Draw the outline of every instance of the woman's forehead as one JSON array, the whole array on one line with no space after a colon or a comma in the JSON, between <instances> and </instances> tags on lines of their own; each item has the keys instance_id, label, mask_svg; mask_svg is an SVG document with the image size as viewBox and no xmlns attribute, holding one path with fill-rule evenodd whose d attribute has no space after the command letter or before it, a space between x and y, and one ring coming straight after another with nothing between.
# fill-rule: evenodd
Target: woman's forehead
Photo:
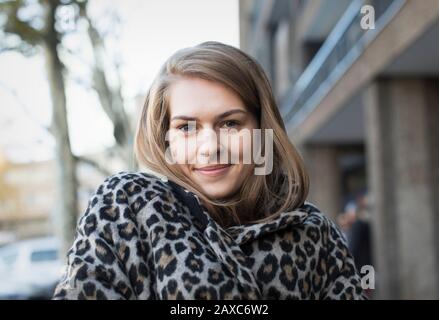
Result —
<instances>
[{"instance_id":1,"label":"woman's forehead","mask_svg":"<svg viewBox=\"0 0 439 320\"><path fill-rule=\"evenodd\" d=\"M189 116L198 117L215 116L223 113L227 111L238 109L246 111L244 104L240 97L232 90L219 83L197 78L186 78L173 83L170 89L170 109L171 117L176 116Z\"/></svg>"}]
</instances>

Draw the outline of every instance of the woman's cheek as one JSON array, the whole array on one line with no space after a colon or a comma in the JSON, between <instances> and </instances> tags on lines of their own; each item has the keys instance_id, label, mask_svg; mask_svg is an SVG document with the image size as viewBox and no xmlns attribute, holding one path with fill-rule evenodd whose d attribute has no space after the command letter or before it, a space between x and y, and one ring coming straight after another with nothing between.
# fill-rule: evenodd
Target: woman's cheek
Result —
<instances>
[{"instance_id":1,"label":"woman's cheek","mask_svg":"<svg viewBox=\"0 0 439 320\"><path fill-rule=\"evenodd\" d=\"M239 136L240 141L239 146L239 151L241 159L243 164L251 164L252 162L252 141L251 130L242 130Z\"/></svg>"},{"instance_id":2,"label":"woman's cheek","mask_svg":"<svg viewBox=\"0 0 439 320\"><path fill-rule=\"evenodd\" d=\"M187 163L188 157L187 153L187 149L185 141L185 139L176 135L170 135L169 144L169 152L172 157L172 162L175 163L179 164L183 164Z\"/></svg>"}]
</instances>

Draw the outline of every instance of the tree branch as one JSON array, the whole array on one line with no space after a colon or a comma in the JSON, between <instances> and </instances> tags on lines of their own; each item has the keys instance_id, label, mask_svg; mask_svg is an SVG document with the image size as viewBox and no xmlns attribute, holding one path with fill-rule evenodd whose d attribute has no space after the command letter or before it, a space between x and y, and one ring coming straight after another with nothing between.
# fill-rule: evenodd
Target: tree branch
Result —
<instances>
[{"instance_id":1,"label":"tree branch","mask_svg":"<svg viewBox=\"0 0 439 320\"><path fill-rule=\"evenodd\" d=\"M0 87L3 87L6 91L10 93L12 97L16 100L19 106L22 110L26 116L27 116L41 128L47 133L53 136L53 132L50 127L45 125L42 123L37 119L33 117L29 107L23 102L17 93L13 88L11 88L2 82L0 80Z\"/></svg>"},{"instance_id":2,"label":"tree branch","mask_svg":"<svg viewBox=\"0 0 439 320\"><path fill-rule=\"evenodd\" d=\"M77 156L75 155L74 157L76 161L84 163L92 166L93 167L105 176L108 176L112 174L106 169L97 162L89 158L82 156Z\"/></svg>"}]
</instances>

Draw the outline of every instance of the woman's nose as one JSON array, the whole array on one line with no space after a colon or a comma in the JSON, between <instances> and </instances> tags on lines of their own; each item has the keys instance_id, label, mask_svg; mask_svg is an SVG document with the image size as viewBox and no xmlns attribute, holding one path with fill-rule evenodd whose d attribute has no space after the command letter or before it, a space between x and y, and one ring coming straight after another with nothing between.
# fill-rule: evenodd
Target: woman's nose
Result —
<instances>
[{"instance_id":1,"label":"woman's nose","mask_svg":"<svg viewBox=\"0 0 439 320\"><path fill-rule=\"evenodd\" d=\"M215 130L208 128L202 129L197 138L198 153L201 157L210 159L214 159L219 156L220 151L221 152L222 148L219 141L219 136Z\"/></svg>"}]
</instances>

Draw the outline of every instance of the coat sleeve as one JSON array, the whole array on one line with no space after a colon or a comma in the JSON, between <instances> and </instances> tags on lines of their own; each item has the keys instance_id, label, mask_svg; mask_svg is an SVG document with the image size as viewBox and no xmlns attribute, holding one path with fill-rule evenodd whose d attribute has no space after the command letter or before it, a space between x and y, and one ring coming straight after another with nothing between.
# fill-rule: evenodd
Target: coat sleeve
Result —
<instances>
[{"instance_id":1,"label":"coat sleeve","mask_svg":"<svg viewBox=\"0 0 439 320\"><path fill-rule=\"evenodd\" d=\"M147 203L141 195L131 198L126 194L139 187L133 182L125 182L119 177L110 177L101 185L90 199L86 210L78 222L73 243L67 254L67 261L61 281L57 284L52 300L69 300L88 299L92 300L113 299L154 299L150 289L150 269L147 262L149 258L147 233L137 220L137 209L150 210L155 199L151 198Z\"/></svg>"},{"instance_id":2,"label":"coat sleeve","mask_svg":"<svg viewBox=\"0 0 439 320\"><path fill-rule=\"evenodd\" d=\"M327 223L326 234L326 241L327 257L326 261L327 271L327 279L324 292L322 298L328 300L363 300L368 299L362 288L360 275L356 269L353 257L348 248L346 239L336 225L331 220L326 219Z\"/></svg>"}]
</instances>

